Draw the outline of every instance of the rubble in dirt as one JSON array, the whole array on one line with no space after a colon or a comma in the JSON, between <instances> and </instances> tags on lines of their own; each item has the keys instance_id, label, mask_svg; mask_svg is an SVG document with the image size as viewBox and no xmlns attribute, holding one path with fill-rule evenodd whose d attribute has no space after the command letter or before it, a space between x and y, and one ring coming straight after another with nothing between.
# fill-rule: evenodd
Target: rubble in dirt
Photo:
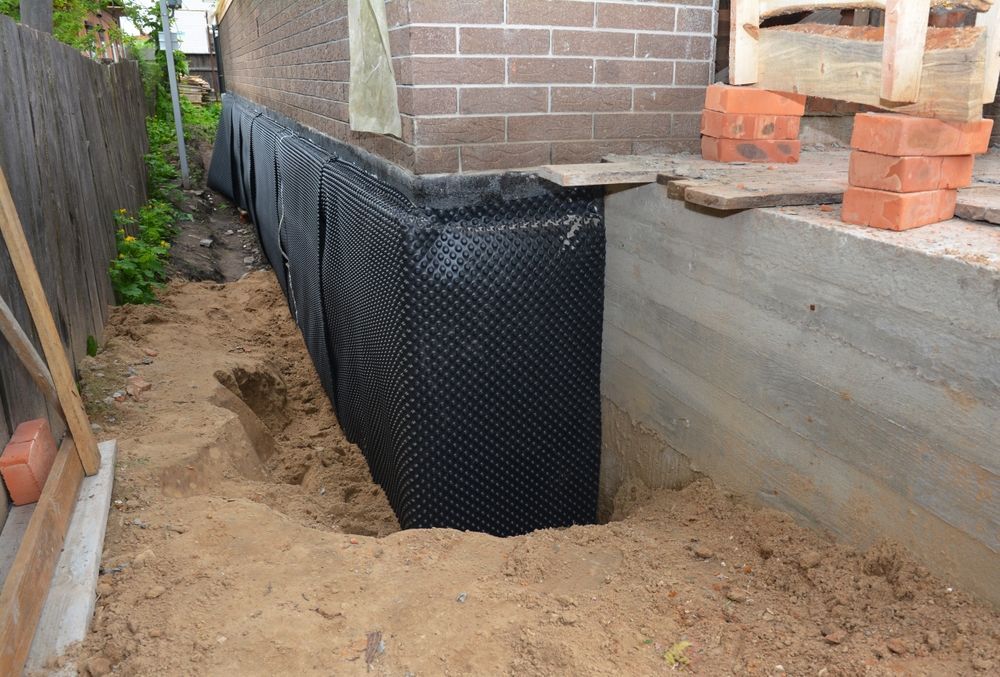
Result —
<instances>
[{"instance_id":1,"label":"rubble in dirt","mask_svg":"<svg viewBox=\"0 0 1000 677\"><path fill-rule=\"evenodd\" d=\"M158 306L116 308L104 351L84 363L84 390L102 437L118 437L121 451L92 634L70 657L88 674L418 674L607 675L679 672L708 675L986 675L1000 668L1000 616L932 575L890 542L863 553L841 546L772 510L758 510L701 480L681 491L650 491L634 485L617 502L616 522L502 538L442 529L401 531L357 448L344 439L272 274L256 272L233 284L172 283ZM137 396L104 399L128 387L129 377L151 385Z\"/></svg>"}]
</instances>

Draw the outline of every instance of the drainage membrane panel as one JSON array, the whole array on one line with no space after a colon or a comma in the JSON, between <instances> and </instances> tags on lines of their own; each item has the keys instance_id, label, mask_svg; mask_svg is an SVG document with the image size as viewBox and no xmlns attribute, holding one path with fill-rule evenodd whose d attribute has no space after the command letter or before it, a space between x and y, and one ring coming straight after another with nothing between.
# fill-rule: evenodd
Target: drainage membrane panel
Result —
<instances>
[{"instance_id":1,"label":"drainage membrane panel","mask_svg":"<svg viewBox=\"0 0 1000 677\"><path fill-rule=\"evenodd\" d=\"M328 142L322 147L246 101L227 95L209 178L212 187L240 202L254 217L265 254L277 273L321 379L348 438L362 449L375 480L383 487L403 527L450 527L505 535L595 521L600 457L600 369L604 260L603 206L600 191L532 186L479 192L475 179L451 178L445 186L394 186L357 161L355 150Z\"/></svg>"}]
</instances>

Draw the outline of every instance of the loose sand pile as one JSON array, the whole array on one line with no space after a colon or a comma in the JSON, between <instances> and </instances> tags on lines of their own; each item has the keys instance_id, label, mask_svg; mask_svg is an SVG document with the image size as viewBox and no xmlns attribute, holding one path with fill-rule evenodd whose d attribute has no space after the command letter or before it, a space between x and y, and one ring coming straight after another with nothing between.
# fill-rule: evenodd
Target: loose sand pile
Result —
<instances>
[{"instance_id":1,"label":"loose sand pile","mask_svg":"<svg viewBox=\"0 0 1000 677\"><path fill-rule=\"evenodd\" d=\"M772 511L755 510L702 480L680 492L652 492L612 524L539 532L507 539L441 529L401 532L381 490L373 484L359 450L344 439L272 274L259 271L233 284L173 283L164 293L162 306L116 308L103 352L83 365L85 395L103 438L119 438L120 456L93 633L70 657L91 674L153 675L157 674L630 675L688 671L696 674L893 675L997 674L1000 667L998 614L932 576L891 544L880 544L865 555L837 545ZM131 371L153 385L149 391L115 401Z\"/></svg>"}]
</instances>

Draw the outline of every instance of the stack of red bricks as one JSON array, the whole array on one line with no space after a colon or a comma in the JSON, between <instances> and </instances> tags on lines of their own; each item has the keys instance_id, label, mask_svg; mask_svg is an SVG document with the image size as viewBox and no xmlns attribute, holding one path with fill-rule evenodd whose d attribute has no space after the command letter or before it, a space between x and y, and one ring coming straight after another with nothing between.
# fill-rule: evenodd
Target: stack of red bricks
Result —
<instances>
[{"instance_id":1,"label":"stack of red bricks","mask_svg":"<svg viewBox=\"0 0 1000 677\"><path fill-rule=\"evenodd\" d=\"M701 125L703 159L721 162L746 162L797 163L800 155L799 129L805 106L806 97L802 95L720 84L708 86Z\"/></svg>"},{"instance_id":2,"label":"stack of red bricks","mask_svg":"<svg viewBox=\"0 0 1000 677\"><path fill-rule=\"evenodd\" d=\"M847 223L900 231L947 220L954 216L958 189L969 185L972 180L974 155L987 152L993 122L989 120L955 122L891 114L864 113L856 116L853 134L848 189L844 196L842 220Z\"/></svg>"}]
</instances>

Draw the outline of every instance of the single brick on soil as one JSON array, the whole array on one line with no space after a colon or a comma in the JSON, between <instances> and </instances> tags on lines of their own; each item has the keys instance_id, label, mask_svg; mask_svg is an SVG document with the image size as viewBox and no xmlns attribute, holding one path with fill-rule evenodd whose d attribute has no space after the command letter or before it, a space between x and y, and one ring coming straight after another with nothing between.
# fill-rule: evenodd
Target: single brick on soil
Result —
<instances>
[{"instance_id":1,"label":"single brick on soil","mask_svg":"<svg viewBox=\"0 0 1000 677\"><path fill-rule=\"evenodd\" d=\"M804 114L806 97L803 95L721 84L717 83L709 86L706 91L705 109L728 113L792 116L800 116Z\"/></svg>"},{"instance_id":2,"label":"single brick on soil","mask_svg":"<svg viewBox=\"0 0 1000 677\"><path fill-rule=\"evenodd\" d=\"M56 453L56 444L46 419L36 419L19 424L0 457L0 474L15 505L23 505L36 502L39 498L54 461Z\"/></svg>"},{"instance_id":3,"label":"single brick on soil","mask_svg":"<svg viewBox=\"0 0 1000 677\"><path fill-rule=\"evenodd\" d=\"M842 220L846 223L899 231L948 220L954 216L957 197L957 190L939 190L905 193L900 193L856 187L850 187L843 197Z\"/></svg>"},{"instance_id":4,"label":"single brick on soil","mask_svg":"<svg viewBox=\"0 0 1000 677\"><path fill-rule=\"evenodd\" d=\"M797 139L800 131L801 116L787 115L764 115L728 113L705 109L702 116L701 133L707 136L718 138L748 140L760 139L779 140L790 140Z\"/></svg>"},{"instance_id":5,"label":"single brick on soil","mask_svg":"<svg viewBox=\"0 0 1000 677\"><path fill-rule=\"evenodd\" d=\"M794 163L799 161L801 145L798 140L750 140L720 139L706 136L701 139L702 157L707 160L721 162L745 162Z\"/></svg>"},{"instance_id":6,"label":"single brick on soil","mask_svg":"<svg viewBox=\"0 0 1000 677\"><path fill-rule=\"evenodd\" d=\"M971 185L974 165L974 155L952 156L890 156L854 150L850 155L849 184L853 186L904 193L943 189L957 189Z\"/></svg>"},{"instance_id":7,"label":"single brick on soil","mask_svg":"<svg viewBox=\"0 0 1000 677\"><path fill-rule=\"evenodd\" d=\"M894 114L864 113L855 117L851 146L855 149L884 155L901 156L950 156L980 154L987 152L993 120L984 119L967 122L956 122Z\"/></svg>"}]
</instances>

